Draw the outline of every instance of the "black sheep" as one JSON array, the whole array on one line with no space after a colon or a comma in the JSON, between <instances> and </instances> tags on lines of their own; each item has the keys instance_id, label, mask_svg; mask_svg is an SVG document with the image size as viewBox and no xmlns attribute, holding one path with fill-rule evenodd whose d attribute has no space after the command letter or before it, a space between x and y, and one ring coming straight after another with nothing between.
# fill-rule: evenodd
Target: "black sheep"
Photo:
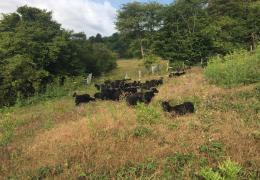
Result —
<instances>
[{"instance_id":1,"label":"black sheep","mask_svg":"<svg viewBox=\"0 0 260 180\"><path fill-rule=\"evenodd\" d=\"M179 71L175 72L171 72L169 76L169 78L175 77L176 76L180 76L186 74L186 72L184 71Z\"/></svg>"},{"instance_id":2,"label":"black sheep","mask_svg":"<svg viewBox=\"0 0 260 180\"><path fill-rule=\"evenodd\" d=\"M170 102L162 102L162 107L165 112L170 112L171 114L171 112L175 113L179 115L184 115L188 113L194 113L195 110L194 105L192 102L184 102L183 104L177 105L172 107L169 103Z\"/></svg>"},{"instance_id":3,"label":"black sheep","mask_svg":"<svg viewBox=\"0 0 260 180\"><path fill-rule=\"evenodd\" d=\"M127 100L128 105L134 106L137 105L138 101L139 103L143 102L143 93L136 93L134 94L130 94L130 95L126 97L126 102Z\"/></svg>"},{"instance_id":4,"label":"black sheep","mask_svg":"<svg viewBox=\"0 0 260 180\"><path fill-rule=\"evenodd\" d=\"M74 98L75 96L75 103L77 106L81 103L87 103L91 101L95 101L95 98L91 97L89 94L77 95L76 91L73 95Z\"/></svg>"},{"instance_id":5,"label":"black sheep","mask_svg":"<svg viewBox=\"0 0 260 180\"><path fill-rule=\"evenodd\" d=\"M102 88L101 93L96 93L94 96L98 99L106 100L119 101L120 97L121 93L122 94L120 90L116 88L105 88L107 89L103 89Z\"/></svg>"},{"instance_id":6,"label":"black sheep","mask_svg":"<svg viewBox=\"0 0 260 180\"><path fill-rule=\"evenodd\" d=\"M137 93L138 89L137 87L131 86L133 87L128 87L123 90L124 92L129 93Z\"/></svg>"},{"instance_id":7,"label":"black sheep","mask_svg":"<svg viewBox=\"0 0 260 180\"><path fill-rule=\"evenodd\" d=\"M149 91L147 91L143 93L135 93L130 95L126 97L126 100L129 105L133 106L137 105L138 101L140 103L145 102L143 103L149 104L154 96L156 95L154 94L159 92L158 91L156 88L154 88Z\"/></svg>"},{"instance_id":8,"label":"black sheep","mask_svg":"<svg viewBox=\"0 0 260 180\"><path fill-rule=\"evenodd\" d=\"M104 95L101 93L99 92L94 94L95 99L105 100L104 99Z\"/></svg>"},{"instance_id":9,"label":"black sheep","mask_svg":"<svg viewBox=\"0 0 260 180\"><path fill-rule=\"evenodd\" d=\"M152 88L151 90L144 93L143 96L143 101L147 104L149 104L154 96L156 95L154 94L159 92L156 88Z\"/></svg>"}]
</instances>

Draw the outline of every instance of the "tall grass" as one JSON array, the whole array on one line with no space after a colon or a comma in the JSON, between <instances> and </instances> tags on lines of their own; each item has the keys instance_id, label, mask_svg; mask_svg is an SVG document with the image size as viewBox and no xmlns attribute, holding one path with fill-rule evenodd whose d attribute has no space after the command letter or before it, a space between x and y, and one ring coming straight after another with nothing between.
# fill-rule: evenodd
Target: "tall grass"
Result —
<instances>
[{"instance_id":1,"label":"tall grass","mask_svg":"<svg viewBox=\"0 0 260 180\"><path fill-rule=\"evenodd\" d=\"M207 67L205 71L205 76L208 81L219 86L227 87L231 87L248 84L259 82L260 82L260 47L256 49L256 51L252 53L244 50L238 50L223 57L217 57L219 56L213 57L211 58Z\"/></svg>"}]
</instances>

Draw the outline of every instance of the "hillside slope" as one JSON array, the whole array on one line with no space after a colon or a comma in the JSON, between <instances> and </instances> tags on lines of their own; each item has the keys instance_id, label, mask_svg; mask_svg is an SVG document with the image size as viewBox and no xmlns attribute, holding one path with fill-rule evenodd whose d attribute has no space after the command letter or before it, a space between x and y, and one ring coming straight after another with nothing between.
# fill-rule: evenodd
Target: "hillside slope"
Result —
<instances>
[{"instance_id":1,"label":"hillside slope","mask_svg":"<svg viewBox=\"0 0 260 180\"><path fill-rule=\"evenodd\" d=\"M220 163L229 158L233 161L239 163L242 168L239 174L240 178L260 178L260 130L260 90L254 85L230 89L219 88L209 84L203 79L203 69L194 67L181 77L173 79L165 78L165 84L159 87L159 92L149 106L128 107L124 100L119 102L101 101L75 107L73 100L70 96L57 100L44 102L40 104L3 111L0 116L2 124L0 137L7 142L0 147L0 179L9 177L20 179L36 178L63 179L74 178L91 179L122 179L126 178L135 179L143 178L154 179L198 179L201 168L209 166L215 169ZM179 117L174 117L162 111L160 104L162 100L170 100L173 105L189 100L195 103L196 113ZM137 61L121 61L119 65L119 69L111 73L111 77L119 77L130 69L134 75L139 68ZM93 86L88 90L93 94Z\"/></svg>"}]
</instances>

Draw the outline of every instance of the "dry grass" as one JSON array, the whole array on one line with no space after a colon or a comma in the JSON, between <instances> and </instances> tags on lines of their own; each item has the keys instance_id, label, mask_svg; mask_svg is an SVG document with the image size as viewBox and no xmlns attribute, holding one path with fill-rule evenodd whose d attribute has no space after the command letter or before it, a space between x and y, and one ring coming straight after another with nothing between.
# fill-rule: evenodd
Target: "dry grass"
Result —
<instances>
[{"instance_id":1,"label":"dry grass","mask_svg":"<svg viewBox=\"0 0 260 180\"><path fill-rule=\"evenodd\" d=\"M18 127L15 131L16 136L12 143L0 149L0 156L1 162L0 173L5 177L12 175L21 179L37 175L39 169L43 167L55 167L59 165L63 168L62 172L48 174L49 177L57 179L74 179L83 173L98 174L105 172L107 177L115 177L119 169L125 166L131 162L136 164L154 160L158 163L157 169L147 177L158 179L163 176L164 170L165 158L175 153L187 154L192 152L198 159L206 158L212 168L220 161L229 157L242 165L246 171L246 178L253 172L260 171L260 141L251 136L252 131L259 131L259 117L251 124L245 123L240 114L231 109L224 112L220 109L210 108L206 105L213 98L222 100L223 96L233 93L252 91L255 86L250 86L233 89L223 89L207 84L202 75L202 69L194 67L185 76L174 79L167 79L164 85L159 88L160 93L155 98L152 103L161 115L159 122L151 125L145 125L152 133L147 137L134 137L133 130L140 125L136 120L135 108L128 107L124 101L118 102L97 102L75 107L71 99L67 98L55 102L51 102L33 107L25 107L11 113L12 119L27 119L25 125ZM174 103L189 100L194 101L196 106L196 113L181 117L172 117L162 112L159 103L163 100L170 100ZM224 147L224 154L217 160L200 152L199 147L214 142L220 142ZM199 163L194 163L192 168L185 167L182 174L183 179L191 179L190 173L198 173L200 167ZM42 127L42 123L49 118L53 119L53 125L47 129ZM118 67L127 69L129 62L123 60ZM131 62L131 66L138 70L138 62ZM26 131L32 131L30 136L26 135Z\"/></svg>"}]
</instances>

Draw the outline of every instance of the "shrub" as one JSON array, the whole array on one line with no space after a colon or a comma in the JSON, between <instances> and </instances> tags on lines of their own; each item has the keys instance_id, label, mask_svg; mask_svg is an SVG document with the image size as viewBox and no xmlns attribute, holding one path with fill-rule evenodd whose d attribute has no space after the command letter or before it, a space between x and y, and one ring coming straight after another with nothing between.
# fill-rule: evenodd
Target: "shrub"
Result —
<instances>
[{"instance_id":1,"label":"shrub","mask_svg":"<svg viewBox=\"0 0 260 180\"><path fill-rule=\"evenodd\" d=\"M223 180L223 179L218 172L215 172L211 169L213 168L206 167L204 168L202 168L200 173L202 177L206 179L207 180Z\"/></svg>"},{"instance_id":2,"label":"shrub","mask_svg":"<svg viewBox=\"0 0 260 180\"><path fill-rule=\"evenodd\" d=\"M219 167L225 178L226 179L234 180L238 178L237 177L241 169L241 168L237 163L233 162L229 159L223 162L223 163L219 165Z\"/></svg>"},{"instance_id":3,"label":"shrub","mask_svg":"<svg viewBox=\"0 0 260 180\"><path fill-rule=\"evenodd\" d=\"M245 84L249 84L253 83L258 82L260 81L260 47L256 49L256 52L252 53L248 52L244 50L239 50L225 56L221 58L217 56L218 57L212 57L209 61L209 63L205 71L205 76L208 81L217 85L227 87L231 87L240 85Z\"/></svg>"},{"instance_id":4,"label":"shrub","mask_svg":"<svg viewBox=\"0 0 260 180\"><path fill-rule=\"evenodd\" d=\"M218 171L213 171L212 168L206 167L202 168L200 172L201 176L207 180L226 180L226 179L230 180L234 180L238 179L238 175L241 170L241 168L237 163L233 162L229 159L221 163L218 167Z\"/></svg>"},{"instance_id":5,"label":"shrub","mask_svg":"<svg viewBox=\"0 0 260 180\"><path fill-rule=\"evenodd\" d=\"M146 106L145 104L141 103L142 104L138 104L136 108L136 112L137 120L139 123L146 124L152 124L156 123L159 119L160 117L160 113L152 106Z\"/></svg>"}]
</instances>

